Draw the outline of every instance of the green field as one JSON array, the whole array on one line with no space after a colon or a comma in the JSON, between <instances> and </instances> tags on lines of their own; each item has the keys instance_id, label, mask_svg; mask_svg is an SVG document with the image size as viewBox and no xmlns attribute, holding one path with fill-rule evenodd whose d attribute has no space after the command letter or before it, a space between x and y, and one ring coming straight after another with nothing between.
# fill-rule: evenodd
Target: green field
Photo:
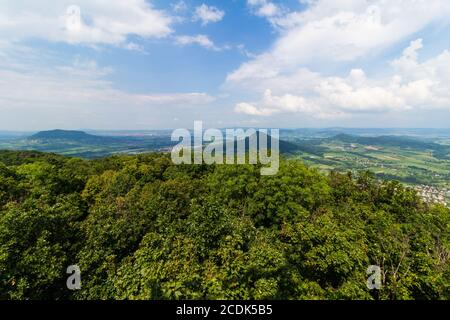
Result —
<instances>
[{"instance_id":1,"label":"green field","mask_svg":"<svg viewBox=\"0 0 450 320\"><path fill-rule=\"evenodd\" d=\"M307 163L324 171L332 170L357 172L363 170L368 170L374 172L377 176L391 179L395 179L410 184L425 184L448 188L450 187L450 160L444 159L439 159L433 156L432 152L424 150L418 150L395 147L367 146L356 144L350 147L346 143L332 142L319 145L327 150L322 156L313 155L306 153L297 154L296 157L302 159Z\"/></svg>"}]
</instances>

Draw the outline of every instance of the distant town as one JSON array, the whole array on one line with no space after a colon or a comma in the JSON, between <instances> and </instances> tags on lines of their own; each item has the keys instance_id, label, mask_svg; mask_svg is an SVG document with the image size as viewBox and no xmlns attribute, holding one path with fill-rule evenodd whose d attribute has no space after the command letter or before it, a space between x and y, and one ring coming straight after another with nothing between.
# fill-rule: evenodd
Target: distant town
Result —
<instances>
[{"instance_id":1,"label":"distant town","mask_svg":"<svg viewBox=\"0 0 450 320\"><path fill-rule=\"evenodd\" d=\"M433 204L441 204L447 207L449 204L450 194L450 190L448 189L441 189L433 186L425 185L419 185L414 188L426 203Z\"/></svg>"}]
</instances>

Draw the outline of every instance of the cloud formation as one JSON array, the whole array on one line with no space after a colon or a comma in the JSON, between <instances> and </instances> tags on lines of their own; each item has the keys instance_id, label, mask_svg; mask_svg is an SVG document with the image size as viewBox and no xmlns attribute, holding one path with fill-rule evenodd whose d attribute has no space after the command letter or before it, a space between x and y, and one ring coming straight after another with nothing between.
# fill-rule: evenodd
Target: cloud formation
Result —
<instances>
[{"instance_id":1,"label":"cloud formation","mask_svg":"<svg viewBox=\"0 0 450 320\"><path fill-rule=\"evenodd\" d=\"M0 61L0 112L9 116L0 118L0 127L9 128L11 119L20 119L22 128L69 127L83 123L87 126L102 126L107 128L120 127L127 127L126 119L133 123L137 121L154 120L157 112L164 106L163 110L172 110L194 108L211 103L216 99L209 94L200 92L146 93L132 93L117 89L108 77L115 71L110 68L102 68L93 60L76 59L72 64L60 64L44 53L35 51L26 47L0 46L0 57L5 58ZM17 61L13 57L18 55L23 56L26 52L28 58Z\"/></svg>"},{"instance_id":2,"label":"cloud formation","mask_svg":"<svg viewBox=\"0 0 450 320\"><path fill-rule=\"evenodd\" d=\"M352 69L346 77L325 77L303 70L289 77L280 77L267 82L272 84L279 92L288 91L301 93L291 94L273 95L271 90L266 90L261 101L254 103L238 103L235 108L235 112L253 115L268 116L273 114L295 112L307 114L313 117L320 118L339 116L354 113L372 113L394 111L406 111L412 109L433 109L450 107L450 92L447 87L450 80L450 52L445 50L440 54L423 62L419 62L419 51L422 47L422 38L412 42L404 51L401 57L391 62L392 74L387 77L379 77L369 78L362 69Z\"/></svg>"},{"instance_id":3,"label":"cloud formation","mask_svg":"<svg viewBox=\"0 0 450 320\"><path fill-rule=\"evenodd\" d=\"M213 41L209 39L209 37L205 35L199 34L200 35L190 36L177 36L175 39L176 43L180 45L189 45L196 44L201 46L209 50L220 51L221 49L215 45Z\"/></svg>"},{"instance_id":4,"label":"cloud formation","mask_svg":"<svg viewBox=\"0 0 450 320\"><path fill-rule=\"evenodd\" d=\"M215 7L206 5L207 4L201 4L203 5L199 6L195 9L194 20L195 21L201 21L201 25L205 26L210 23L215 23L220 21L224 18L225 14L225 12Z\"/></svg>"},{"instance_id":5,"label":"cloud formation","mask_svg":"<svg viewBox=\"0 0 450 320\"><path fill-rule=\"evenodd\" d=\"M402 111L418 108L441 108L450 107L450 94L445 88L450 76L450 57L447 51L423 62L419 61L419 51L423 45L421 39L414 41L406 48L401 57L394 61L378 74L368 76L358 63L362 58L375 57L386 49L409 37L432 23L450 20L450 2L443 0L396 0L392 1L374 0L369 2L364 0L340 0L332 1L318 0L309 2L309 6L305 11L291 13L283 17L271 18L271 22L277 25L280 33L278 39L270 50L250 60L228 75L226 86L230 88L241 88L262 96L257 102L240 102L235 107L236 112L245 114L265 116L280 113L305 113L317 118L341 116L356 113ZM335 66L344 63L356 66L348 70L345 76L322 75L316 66ZM248 0L256 4L266 2L261 0Z\"/></svg>"},{"instance_id":6,"label":"cloud formation","mask_svg":"<svg viewBox=\"0 0 450 320\"><path fill-rule=\"evenodd\" d=\"M256 15L263 17L271 18L279 15L282 11L280 7L272 2L271 2L267 0L247 0L248 5L253 9L254 9Z\"/></svg>"},{"instance_id":7,"label":"cloud formation","mask_svg":"<svg viewBox=\"0 0 450 320\"><path fill-rule=\"evenodd\" d=\"M78 0L75 5L69 0L52 1L44 0L39 1L29 0L20 1L7 0L0 2L0 37L4 39L17 40L36 38L58 42L64 42L72 44L79 44L96 45L100 44L117 45L123 45L132 34L145 38L160 38L169 35L172 31L171 26L172 18L161 10L154 9L149 1L141 0L131 0L127 1L117 0Z\"/></svg>"}]
</instances>

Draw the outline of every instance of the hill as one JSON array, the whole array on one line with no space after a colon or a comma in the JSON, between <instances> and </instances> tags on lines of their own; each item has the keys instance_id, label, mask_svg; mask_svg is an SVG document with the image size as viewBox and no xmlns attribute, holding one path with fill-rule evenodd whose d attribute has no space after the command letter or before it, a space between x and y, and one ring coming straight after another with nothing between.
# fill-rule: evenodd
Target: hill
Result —
<instances>
[{"instance_id":1,"label":"hill","mask_svg":"<svg viewBox=\"0 0 450 320\"><path fill-rule=\"evenodd\" d=\"M278 140L279 148L280 153L285 154L293 154L302 150L302 145L298 143L294 142L277 139ZM262 136L267 142L267 149L271 149L272 142L272 138L271 136L261 132L262 131L258 131L258 132L250 137L246 137L245 140L245 151L248 153L249 149L250 140L253 139L257 138L257 141L261 141ZM235 141L234 144L234 150L237 150L237 141ZM262 147L261 146L259 142L257 146L258 150ZM228 142L227 144L227 149L228 147Z\"/></svg>"},{"instance_id":2,"label":"hill","mask_svg":"<svg viewBox=\"0 0 450 320\"><path fill-rule=\"evenodd\" d=\"M47 152L51 152L64 155L81 157L87 159L98 158L114 154L123 153L132 154L153 151L160 151L169 147L173 144L170 140L170 136L164 135L134 136L106 136L89 134L83 131L61 130L52 130L48 131L41 131L25 139L10 140L4 149L21 150L34 150Z\"/></svg>"},{"instance_id":3,"label":"hill","mask_svg":"<svg viewBox=\"0 0 450 320\"><path fill-rule=\"evenodd\" d=\"M49 131L42 131L35 134L27 138L27 140L32 141L47 141L49 142L57 140L62 140L78 142L87 143L93 143L108 142L116 139L109 137L105 137L88 134L82 131L62 130L51 130Z\"/></svg>"}]
</instances>

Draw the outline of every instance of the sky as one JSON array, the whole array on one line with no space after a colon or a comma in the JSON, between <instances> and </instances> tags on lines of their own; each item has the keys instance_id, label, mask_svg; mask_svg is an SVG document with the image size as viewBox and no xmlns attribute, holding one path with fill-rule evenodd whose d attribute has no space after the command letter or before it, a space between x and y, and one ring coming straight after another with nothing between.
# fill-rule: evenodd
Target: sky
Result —
<instances>
[{"instance_id":1,"label":"sky","mask_svg":"<svg viewBox=\"0 0 450 320\"><path fill-rule=\"evenodd\" d=\"M446 0L143 0L1 0L0 5L0 130L30 131L56 129L145 130L159 129L192 128L195 121L203 121L205 127L303 128L307 127L450 128L450 1Z\"/></svg>"}]
</instances>

